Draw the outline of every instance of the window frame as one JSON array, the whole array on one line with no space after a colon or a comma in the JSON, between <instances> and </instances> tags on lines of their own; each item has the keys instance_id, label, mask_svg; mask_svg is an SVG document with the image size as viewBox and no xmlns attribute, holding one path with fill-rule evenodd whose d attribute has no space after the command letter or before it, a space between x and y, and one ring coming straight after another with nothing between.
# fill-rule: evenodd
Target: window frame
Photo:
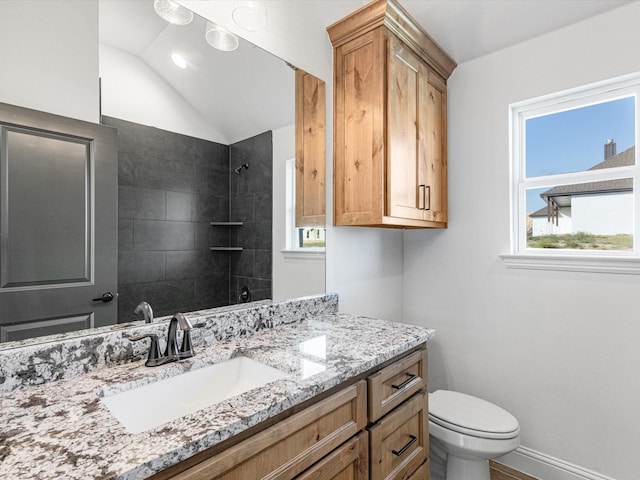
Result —
<instances>
[{"instance_id":1,"label":"window frame","mask_svg":"<svg viewBox=\"0 0 640 480\"><path fill-rule=\"evenodd\" d=\"M640 136L640 72L599 82L515 103L509 105L510 167L510 254L500 256L508 268L515 268L640 274L640 163L637 148L635 165L533 177L526 177L526 120L533 118L633 96L635 97L635 141L636 147ZM527 247L526 194L527 189L545 188L578 183L618 179L633 178L633 249L629 251L608 250L610 251L531 248Z\"/></svg>"}]
</instances>

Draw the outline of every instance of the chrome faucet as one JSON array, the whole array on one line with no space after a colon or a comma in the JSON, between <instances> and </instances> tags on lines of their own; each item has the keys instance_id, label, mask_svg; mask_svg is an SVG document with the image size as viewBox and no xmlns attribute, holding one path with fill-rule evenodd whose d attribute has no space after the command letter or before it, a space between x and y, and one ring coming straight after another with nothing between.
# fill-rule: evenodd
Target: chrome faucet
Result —
<instances>
[{"instance_id":1,"label":"chrome faucet","mask_svg":"<svg viewBox=\"0 0 640 480\"><path fill-rule=\"evenodd\" d=\"M144 364L149 367L153 367L191 357L195 355L191 339L191 332L192 326L189 320L181 313L176 313L172 318L169 324L166 346L163 354L161 354L157 335L153 334L145 334L132 336L128 337L130 341L137 341L146 338L151 338L151 344L147 360ZM178 348L177 333L178 326L183 333L182 343Z\"/></svg>"},{"instance_id":2,"label":"chrome faucet","mask_svg":"<svg viewBox=\"0 0 640 480\"><path fill-rule=\"evenodd\" d=\"M134 310L134 314L138 314L142 313L144 317L145 323L152 323L154 319L153 315L153 311L150 305L146 301L142 301L144 302L139 303Z\"/></svg>"}]
</instances>

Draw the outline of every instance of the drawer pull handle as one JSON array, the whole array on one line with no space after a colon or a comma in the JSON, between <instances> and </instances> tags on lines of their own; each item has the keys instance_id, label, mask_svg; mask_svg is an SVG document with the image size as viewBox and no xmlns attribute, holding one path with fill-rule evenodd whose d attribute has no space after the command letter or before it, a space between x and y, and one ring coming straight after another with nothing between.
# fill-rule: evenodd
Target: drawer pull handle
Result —
<instances>
[{"instance_id":1,"label":"drawer pull handle","mask_svg":"<svg viewBox=\"0 0 640 480\"><path fill-rule=\"evenodd\" d=\"M405 381L398 385L392 384L392 388L399 390L407 386L416 376L416 374L407 373L406 375L409 377Z\"/></svg>"},{"instance_id":2,"label":"drawer pull handle","mask_svg":"<svg viewBox=\"0 0 640 480\"><path fill-rule=\"evenodd\" d=\"M416 442L417 438L417 437L413 435L409 435L410 439L408 443L402 447L399 451L393 450L392 451L393 454L397 456L401 456L403 454L409 449L412 444Z\"/></svg>"}]
</instances>

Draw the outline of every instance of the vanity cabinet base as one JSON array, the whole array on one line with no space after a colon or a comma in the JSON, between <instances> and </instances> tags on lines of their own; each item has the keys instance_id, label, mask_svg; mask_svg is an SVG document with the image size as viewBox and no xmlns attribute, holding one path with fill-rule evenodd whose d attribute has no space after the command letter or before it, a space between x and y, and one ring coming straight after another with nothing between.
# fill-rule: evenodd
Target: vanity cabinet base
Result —
<instances>
[{"instance_id":1,"label":"vanity cabinet base","mask_svg":"<svg viewBox=\"0 0 640 480\"><path fill-rule=\"evenodd\" d=\"M426 393L427 353L425 344L352 379L352 383L308 406L280 420L226 448L221 444L153 476L153 480L167 479L192 480L428 480L428 398Z\"/></svg>"},{"instance_id":2,"label":"vanity cabinet base","mask_svg":"<svg viewBox=\"0 0 640 480\"><path fill-rule=\"evenodd\" d=\"M366 426L366 385L364 381L360 381L249 438L234 446L170 478L185 480L245 480L250 479L291 480L331 452Z\"/></svg>"}]
</instances>

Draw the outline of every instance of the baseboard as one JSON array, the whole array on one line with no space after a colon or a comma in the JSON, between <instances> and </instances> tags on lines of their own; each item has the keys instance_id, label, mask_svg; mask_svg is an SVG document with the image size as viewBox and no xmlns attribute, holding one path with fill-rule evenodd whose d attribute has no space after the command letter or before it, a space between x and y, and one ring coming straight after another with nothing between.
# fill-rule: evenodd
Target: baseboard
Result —
<instances>
[{"instance_id":1,"label":"baseboard","mask_svg":"<svg viewBox=\"0 0 640 480\"><path fill-rule=\"evenodd\" d=\"M515 451L497 459L497 461L512 468L542 480L615 480L614 478L591 471L557 458L547 455L525 447L518 447Z\"/></svg>"}]
</instances>

